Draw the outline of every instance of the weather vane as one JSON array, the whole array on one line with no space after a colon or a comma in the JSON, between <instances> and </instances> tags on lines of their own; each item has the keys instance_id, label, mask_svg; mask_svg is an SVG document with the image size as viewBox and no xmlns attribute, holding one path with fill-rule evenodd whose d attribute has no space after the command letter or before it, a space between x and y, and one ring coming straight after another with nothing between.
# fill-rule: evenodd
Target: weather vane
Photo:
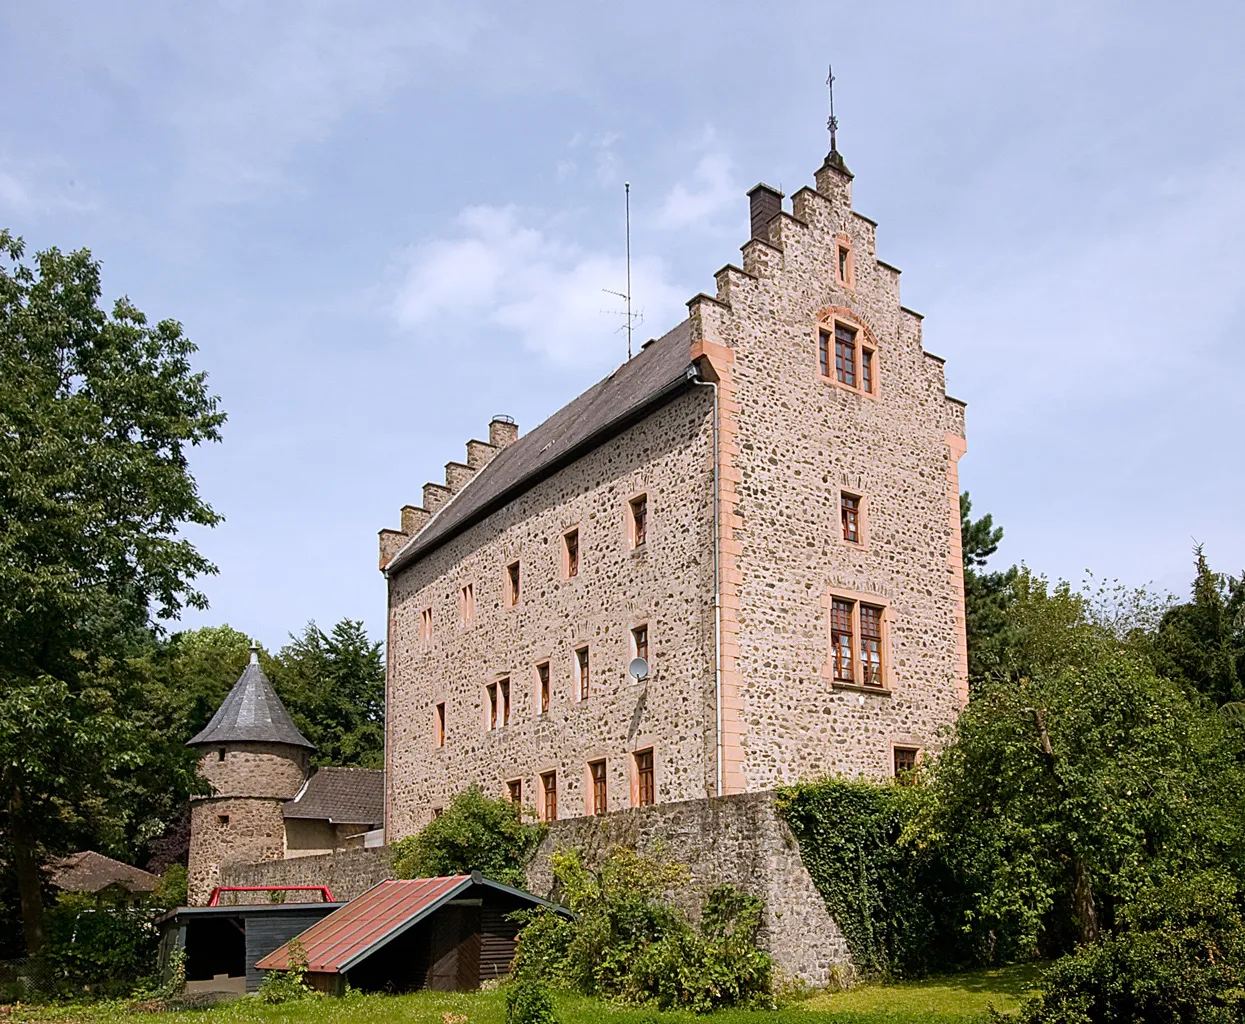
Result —
<instances>
[{"instance_id":1,"label":"weather vane","mask_svg":"<svg viewBox=\"0 0 1245 1024\"><path fill-rule=\"evenodd\" d=\"M836 134L838 125L837 118L834 113L833 90L833 86L834 78L832 69L832 65L828 65L828 77L826 82L829 92L829 117L827 122L827 126L830 136L830 144L831 152L837 152Z\"/></svg>"}]
</instances>

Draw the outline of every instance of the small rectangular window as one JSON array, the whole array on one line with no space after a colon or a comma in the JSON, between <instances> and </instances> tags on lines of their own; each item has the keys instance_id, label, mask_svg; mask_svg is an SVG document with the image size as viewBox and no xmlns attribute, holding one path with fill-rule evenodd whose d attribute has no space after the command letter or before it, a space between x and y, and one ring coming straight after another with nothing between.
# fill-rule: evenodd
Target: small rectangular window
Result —
<instances>
[{"instance_id":1,"label":"small rectangular window","mask_svg":"<svg viewBox=\"0 0 1245 1024\"><path fill-rule=\"evenodd\" d=\"M839 278L840 282L845 284L848 282L849 266L849 249L845 246L840 245L838 249L839 273Z\"/></svg>"},{"instance_id":2,"label":"small rectangular window","mask_svg":"<svg viewBox=\"0 0 1245 1024\"><path fill-rule=\"evenodd\" d=\"M644 624L631 628L632 652L632 658L642 658L647 662L649 658L648 626Z\"/></svg>"},{"instance_id":3,"label":"small rectangular window","mask_svg":"<svg viewBox=\"0 0 1245 1024\"><path fill-rule=\"evenodd\" d=\"M500 708L500 724L504 726L509 724L511 715L510 686L510 682L509 678L502 678L497 685Z\"/></svg>"},{"instance_id":4,"label":"small rectangular window","mask_svg":"<svg viewBox=\"0 0 1245 1024\"><path fill-rule=\"evenodd\" d=\"M422 643L426 644L431 641L433 633L433 610L430 606L421 611L420 616L420 639Z\"/></svg>"},{"instance_id":5,"label":"small rectangular window","mask_svg":"<svg viewBox=\"0 0 1245 1024\"><path fill-rule=\"evenodd\" d=\"M883 610L879 607L860 604L862 681L866 686L884 686L881 655L882 641L882 616Z\"/></svg>"},{"instance_id":6,"label":"small rectangular window","mask_svg":"<svg viewBox=\"0 0 1245 1024\"><path fill-rule=\"evenodd\" d=\"M894 777L903 783L910 784L911 780L911 773L915 770L919 752L917 748L896 746L894 750Z\"/></svg>"},{"instance_id":7,"label":"small rectangular window","mask_svg":"<svg viewBox=\"0 0 1245 1024\"><path fill-rule=\"evenodd\" d=\"M578 575L579 565L579 531L575 529L565 534L563 539L564 547L564 573L567 578L573 578Z\"/></svg>"},{"instance_id":8,"label":"small rectangular window","mask_svg":"<svg viewBox=\"0 0 1245 1024\"><path fill-rule=\"evenodd\" d=\"M487 702L486 723L486 728L490 730L498 728L500 724L498 701L498 689L496 683L491 683L486 685L486 698Z\"/></svg>"},{"instance_id":9,"label":"small rectangular window","mask_svg":"<svg viewBox=\"0 0 1245 1024\"><path fill-rule=\"evenodd\" d=\"M539 706L541 714L547 713L550 708L551 689L550 684L550 662L543 662L537 665L539 696Z\"/></svg>"},{"instance_id":10,"label":"small rectangular window","mask_svg":"<svg viewBox=\"0 0 1245 1024\"><path fill-rule=\"evenodd\" d=\"M843 539L850 543L860 543L860 498L846 493L841 493L841 518Z\"/></svg>"},{"instance_id":11,"label":"small rectangular window","mask_svg":"<svg viewBox=\"0 0 1245 1024\"><path fill-rule=\"evenodd\" d=\"M435 706L434 723L434 737L436 746L441 747L445 745L446 720L445 703L439 703Z\"/></svg>"},{"instance_id":12,"label":"small rectangular window","mask_svg":"<svg viewBox=\"0 0 1245 1024\"><path fill-rule=\"evenodd\" d=\"M557 820L558 809L557 804L557 779L556 770L540 775L542 796L541 815L541 821L552 821Z\"/></svg>"},{"instance_id":13,"label":"small rectangular window","mask_svg":"<svg viewBox=\"0 0 1245 1024\"><path fill-rule=\"evenodd\" d=\"M874 351L862 348L861 359L862 390L867 393L873 393L873 371Z\"/></svg>"},{"instance_id":14,"label":"small rectangular window","mask_svg":"<svg viewBox=\"0 0 1245 1024\"><path fill-rule=\"evenodd\" d=\"M655 801L654 772L654 763L653 752L651 748L647 750L636 752L634 756L637 782L637 806L651 806Z\"/></svg>"},{"instance_id":15,"label":"small rectangular window","mask_svg":"<svg viewBox=\"0 0 1245 1024\"><path fill-rule=\"evenodd\" d=\"M469 583L461 587L459 599L460 620L462 625L470 625L474 620L475 612L474 589L473 584Z\"/></svg>"},{"instance_id":16,"label":"small rectangular window","mask_svg":"<svg viewBox=\"0 0 1245 1024\"><path fill-rule=\"evenodd\" d=\"M505 586L506 592L506 606L515 607L519 602L521 594L520 561L515 561L507 566Z\"/></svg>"},{"instance_id":17,"label":"small rectangular window","mask_svg":"<svg viewBox=\"0 0 1245 1024\"><path fill-rule=\"evenodd\" d=\"M443 808L439 807L433 807L431 810L431 815L433 819L439 818L444 814Z\"/></svg>"},{"instance_id":18,"label":"small rectangular window","mask_svg":"<svg viewBox=\"0 0 1245 1024\"><path fill-rule=\"evenodd\" d=\"M219 825L223 826L227 826L230 822L230 818L228 814L222 814L217 816L217 821Z\"/></svg>"},{"instance_id":19,"label":"small rectangular window","mask_svg":"<svg viewBox=\"0 0 1245 1024\"><path fill-rule=\"evenodd\" d=\"M819 332L819 363L821 376L830 377L830 335L827 331L823 330Z\"/></svg>"},{"instance_id":20,"label":"small rectangular window","mask_svg":"<svg viewBox=\"0 0 1245 1024\"><path fill-rule=\"evenodd\" d=\"M647 495L640 495L630 501L631 533L632 548L637 548L645 546L647 537Z\"/></svg>"},{"instance_id":21,"label":"small rectangular window","mask_svg":"<svg viewBox=\"0 0 1245 1024\"><path fill-rule=\"evenodd\" d=\"M607 767L605 759L589 763L592 787L592 806L591 810L594 815L603 815L608 811L607 796Z\"/></svg>"},{"instance_id":22,"label":"small rectangular window","mask_svg":"<svg viewBox=\"0 0 1245 1024\"><path fill-rule=\"evenodd\" d=\"M590 665L589 648L585 646L575 650L575 670L578 687L579 699L583 700L588 698L590 691Z\"/></svg>"},{"instance_id":23,"label":"small rectangular window","mask_svg":"<svg viewBox=\"0 0 1245 1024\"><path fill-rule=\"evenodd\" d=\"M856 352L856 332L852 328L836 323L835 331L836 374L838 381L851 387L857 387Z\"/></svg>"},{"instance_id":24,"label":"small rectangular window","mask_svg":"<svg viewBox=\"0 0 1245 1024\"><path fill-rule=\"evenodd\" d=\"M217 762L224 762L226 759L226 749L222 747L218 750L217 755Z\"/></svg>"},{"instance_id":25,"label":"small rectangular window","mask_svg":"<svg viewBox=\"0 0 1245 1024\"><path fill-rule=\"evenodd\" d=\"M522 805L522 779L514 779L507 782L507 790L508 798L513 804Z\"/></svg>"},{"instance_id":26,"label":"small rectangular window","mask_svg":"<svg viewBox=\"0 0 1245 1024\"><path fill-rule=\"evenodd\" d=\"M834 662L834 677L836 681L854 683L852 620L853 607L851 602L833 598L831 612L831 643Z\"/></svg>"}]
</instances>

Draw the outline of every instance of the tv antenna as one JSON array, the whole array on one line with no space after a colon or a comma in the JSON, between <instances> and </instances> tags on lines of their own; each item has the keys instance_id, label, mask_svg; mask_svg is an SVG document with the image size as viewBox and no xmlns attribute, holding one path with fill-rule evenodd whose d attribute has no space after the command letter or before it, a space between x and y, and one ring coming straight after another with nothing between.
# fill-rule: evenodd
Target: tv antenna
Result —
<instances>
[{"instance_id":1,"label":"tv antenna","mask_svg":"<svg viewBox=\"0 0 1245 1024\"><path fill-rule=\"evenodd\" d=\"M829 117L827 122L827 126L830 136L830 142L831 152L836 152L837 148L836 137L838 122L834 112L833 93L833 83L835 79L833 75L832 65L828 65L828 77L826 83L828 87L829 97Z\"/></svg>"},{"instance_id":2,"label":"tv antenna","mask_svg":"<svg viewBox=\"0 0 1245 1024\"><path fill-rule=\"evenodd\" d=\"M605 293L617 296L626 302L626 311L608 311L625 317L625 324L618 330L625 330L627 337L627 359L631 360L633 349L633 328L644 320L642 313L633 314L632 309L630 224L630 183L624 181L625 193L626 268L626 293L608 289L602 289Z\"/></svg>"}]
</instances>

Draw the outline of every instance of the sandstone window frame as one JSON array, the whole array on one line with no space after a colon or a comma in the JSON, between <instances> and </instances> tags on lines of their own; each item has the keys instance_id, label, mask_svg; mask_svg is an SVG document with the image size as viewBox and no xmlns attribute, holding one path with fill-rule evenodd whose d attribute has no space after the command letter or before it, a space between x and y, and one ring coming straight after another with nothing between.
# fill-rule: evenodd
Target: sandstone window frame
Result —
<instances>
[{"instance_id":1,"label":"sandstone window frame","mask_svg":"<svg viewBox=\"0 0 1245 1024\"><path fill-rule=\"evenodd\" d=\"M587 762L585 769L585 791L588 797L589 805L586 809L587 814L593 816L600 816L608 813L608 758L600 757Z\"/></svg>"},{"instance_id":2,"label":"sandstone window frame","mask_svg":"<svg viewBox=\"0 0 1245 1024\"><path fill-rule=\"evenodd\" d=\"M878 400L880 391L880 372L877 341L863 321L839 307L834 307L831 312L818 318L816 326L817 352L817 375L822 382L864 397ZM840 378L847 372L841 365L839 349L839 330L849 331L852 337L851 384ZM863 386L867 376L869 385L868 390Z\"/></svg>"},{"instance_id":3,"label":"sandstone window frame","mask_svg":"<svg viewBox=\"0 0 1245 1024\"><path fill-rule=\"evenodd\" d=\"M446 740L446 703L442 701L434 704L433 711L433 745L437 748L444 748Z\"/></svg>"},{"instance_id":4,"label":"sandstone window frame","mask_svg":"<svg viewBox=\"0 0 1245 1024\"><path fill-rule=\"evenodd\" d=\"M825 591L822 602L825 615L825 645L826 653L820 674L834 690L846 690L890 696L894 689L893 650L894 611L890 600L882 595L847 590L831 587ZM881 684L865 682L867 660L862 649L866 639L862 631L862 606L877 610L880 629L876 657ZM838 631L835 605L840 602L850 605L850 642L851 679L840 678L842 666L836 656L835 635Z\"/></svg>"},{"instance_id":5,"label":"sandstone window frame","mask_svg":"<svg viewBox=\"0 0 1245 1024\"><path fill-rule=\"evenodd\" d=\"M629 551L638 552L646 551L651 530L651 506L647 489L630 494L626 500L625 523L627 546Z\"/></svg>"},{"instance_id":6,"label":"sandstone window frame","mask_svg":"<svg viewBox=\"0 0 1245 1024\"><path fill-rule=\"evenodd\" d=\"M551 659L544 659L534 665L536 699L534 703L538 716L547 715L550 711L552 702Z\"/></svg>"},{"instance_id":7,"label":"sandstone window frame","mask_svg":"<svg viewBox=\"0 0 1245 1024\"><path fill-rule=\"evenodd\" d=\"M510 677L503 675L486 684L484 710L486 731L495 731L503 729L511 723L511 698Z\"/></svg>"},{"instance_id":8,"label":"sandstone window frame","mask_svg":"<svg viewBox=\"0 0 1245 1024\"><path fill-rule=\"evenodd\" d=\"M537 808L539 820L545 822L558 821L558 773L556 768L540 773L538 777L537 796Z\"/></svg>"},{"instance_id":9,"label":"sandstone window frame","mask_svg":"<svg viewBox=\"0 0 1245 1024\"><path fill-rule=\"evenodd\" d=\"M656 803L657 785L657 762L654 745L650 745L632 752L629 759L631 771L631 807L651 806Z\"/></svg>"},{"instance_id":10,"label":"sandstone window frame","mask_svg":"<svg viewBox=\"0 0 1245 1024\"><path fill-rule=\"evenodd\" d=\"M592 693L592 657L590 644L582 643L576 645L572 651L572 675L575 695L578 702L588 701Z\"/></svg>"},{"instance_id":11,"label":"sandstone window frame","mask_svg":"<svg viewBox=\"0 0 1245 1024\"><path fill-rule=\"evenodd\" d=\"M561 534L560 559L561 576L564 581L579 578L582 565L582 534L578 524L565 529Z\"/></svg>"},{"instance_id":12,"label":"sandstone window frame","mask_svg":"<svg viewBox=\"0 0 1245 1024\"><path fill-rule=\"evenodd\" d=\"M521 559L516 558L506 564L503 574L503 606L507 608L515 608L520 605L522 598L522 566Z\"/></svg>"},{"instance_id":13,"label":"sandstone window frame","mask_svg":"<svg viewBox=\"0 0 1245 1024\"><path fill-rule=\"evenodd\" d=\"M838 500L839 508L839 525L838 536L842 545L853 550L868 550L870 546L869 526L870 516L869 498L862 490L840 487ZM856 499L856 540L849 540L846 534L847 509L845 505L845 499Z\"/></svg>"},{"instance_id":14,"label":"sandstone window frame","mask_svg":"<svg viewBox=\"0 0 1245 1024\"><path fill-rule=\"evenodd\" d=\"M856 279L854 253L854 248L850 236L843 232L837 232L834 237L834 266L836 283L840 286L853 291L856 287Z\"/></svg>"},{"instance_id":15,"label":"sandstone window frame","mask_svg":"<svg viewBox=\"0 0 1245 1024\"><path fill-rule=\"evenodd\" d=\"M650 664L650 672L652 663L650 656L651 646L651 633L647 619L632 624L629 629L629 637L630 659L641 657Z\"/></svg>"},{"instance_id":16,"label":"sandstone window frame","mask_svg":"<svg viewBox=\"0 0 1245 1024\"><path fill-rule=\"evenodd\" d=\"M923 747L910 743L893 743L891 761L892 777L901 783L907 785L911 784L910 777L905 779L903 772L912 772L922 763Z\"/></svg>"},{"instance_id":17,"label":"sandstone window frame","mask_svg":"<svg viewBox=\"0 0 1245 1024\"><path fill-rule=\"evenodd\" d=\"M468 581L459 587L459 606L460 626L468 628L474 624L476 609L475 604L474 581Z\"/></svg>"},{"instance_id":18,"label":"sandstone window frame","mask_svg":"<svg viewBox=\"0 0 1245 1024\"><path fill-rule=\"evenodd\" d=\"M431 645L434 626L433 607L429 605L422 608L419 613L419 640L422 647L426 649Z\"/></svg>"}]
</instances>

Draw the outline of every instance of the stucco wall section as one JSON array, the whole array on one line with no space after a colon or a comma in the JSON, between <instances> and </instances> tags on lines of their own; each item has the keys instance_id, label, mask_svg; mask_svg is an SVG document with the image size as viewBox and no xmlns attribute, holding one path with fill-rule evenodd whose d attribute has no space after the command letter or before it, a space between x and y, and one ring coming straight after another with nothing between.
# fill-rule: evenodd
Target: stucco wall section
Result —
<instances>
[{"instance_id":1,"label":"stucco wall section","mask_svg":"<svg viewBox=\"0 0 1245 1024\"><path fill-rule=\"evenodd\" d=\"M654 748L657 799L664 802L703 796L716 786L713 750L712 396L708 388L693 388L389 580L388 835L395 840L419 828L465 786L478 782L490 796L505 795L507 779L522 779L525 805L534 808L539 774L557 770L559 817L586 813L586 763L606 758L610 809L629 805L632 791L632 751ZM638 687L626 674L633 625L647 622L652 676ZM486 685L504 676L510 679L511 723L502 729L486 729ZM648 496L648 537L643 549L631 550L627 532L628 501L641 492ZM580 700L574 684L573 652L586 643L590 650L592 686L588 700ZM564 579L561 539L569 528L579 529L579 575ZM521 567L521 598L517 607L505 606L505 566L517 560ZM551 707L540 714L536 665L550 663ZM459 591L468 582L475 588L475 621L460 622ZM446 743L434 745L434 707L446 703ZM434 632L429 644L419 638L420 612L431 606Z\"/></svg>"},{"instance_id":2,"label":"stucco wall section","mask_svg":"<svg viewBox=\"0 0 1245 1024\"><path fill-rule=\"evenodd\" d=\"M764 899L766 912L760 944L769 951L782 971L811 985L825 985L835 977L844 981L851 977L850 955L841 932L828 913L801 858L796 841L778 813L771 793L754 793L645 807L596 818L554 822L528 870L529 887L535 894L558 898L548 856L559 848L579 848L588 864L595 866L615 847L624 846L651 854L660 851L671 860L689 866L692 884L675 898L694 916L709 887L727 882Z\"/></svg>"}]
</instances>

